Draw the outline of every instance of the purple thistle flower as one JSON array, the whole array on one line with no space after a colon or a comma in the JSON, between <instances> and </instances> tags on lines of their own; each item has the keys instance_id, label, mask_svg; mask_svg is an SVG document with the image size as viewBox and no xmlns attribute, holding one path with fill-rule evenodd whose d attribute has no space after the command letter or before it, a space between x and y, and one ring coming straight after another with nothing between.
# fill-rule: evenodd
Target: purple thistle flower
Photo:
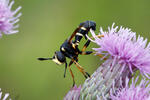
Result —
<instances>
[{"instance_id":1,"label":"purple thistle flower","mask_svg":"<svg viewBox=\"0 0 150 100\"><path fill-rule=\"evenodd\" d=\"M96 54L103 54L106 56L110 55L109 56L111 57L107 59L113 59L115 64L116 61L121 64L124 70L127 66L132 74L135 70L140 70L140 72L146 76L149 76L146 74L150 74L150 44L149 42L147 46L147 39L144 40L143 37L140 36L136 37L136 33L131 31L130 29L121 27L120 28L117 32L118 27L115 27L114 29L114 23L111 28L112 29L108 28L108 32L104 32L101 27L100 32L104 37L99 38L95 35L94 31L91 30L92 36L93 36L95 40L91 40L95 43L101 47L97 48L94 48L94 49L96 52Z\"/></svg>"},{"instance_id":2,"label":"purple thistle flower","mask_svg":"<svg viewBox=\"0 0 150 100\"><path fill-rule=\"evenodd\" d=\"M108 99L110 95L109 94L110 90L112 87L114 81L116 82L115 84L115 88L121 87L119 85L123 82L119 80L120 76L122 76L122 75L121 71L118 70L121 70L122 65L120 64L113 64L116 65L112 68L111 68L113 60L108 59L108 60L103 63L91 76L90 78L86 79L81 89L80 96L80 100L106 100ZM126 75L127 74L123 75L126 76Z\"/></svg>"},{"instance_id":3,"label":"purple thistle flower","mask_svg":"<svg viewBox=\"0 0 150 100\"><path fill-rule=\"evenodd\" d=\"M104 32L101 27L100 33L102 33L99 35L104 35L104 37L99 38L95 35L94 31L91 30L92 36L93 36L95 40L89 39L100 46L99 48L94 48L95 52L96 50L96 55L100 55L102 54L104 55L103 59L107 58L103 64L96 70L92 76L85 81L81 89L80 99L83 100L88 99L92 100L93 99L101 100L105 100L109 99L110 95L110 91L113 85L115 90L116 89L122 87L120 86L125 86L126 82L126 78L132 79L130 78L134 77L132 75L136 70L140 70L141 73L147 76L150 72L150 46L150 42L146 47L147 39L145 40L144 41L143 37L138 36L138 38L136 38L136 33L135 33L129 30L131 29L126 28L122 28L122 27L117 31L118 26L114 28L114 23L111 28L112 29L108 28L108 32Z\"/></svg>"},{"instance_id":4,"label":"purple thistle flower","mask_svg":"<svg viewBox=\"0 0 150 100\"><path fill-rule=\"evenodd\" d=\"M126 83L124 88L122 85L122 87L116 90L113 90L113 88L111 89L110 98L112 100L150 100L150 85L148 85L149 81L143 80L141 80L139 84L139 82L137 82L139 78L137 77L135 81L134 80L132 77L132 82L129 86L129 80L130 79L126 78ZM112 92L113 91L115 92Z\"/></svg>"},{"instance_id":5,"label":"purple thistle flower","mask_svg":"<svg viewBox=\"0 0 150 100\"><path fill-rule=\"evenodd\" d=\"M75 86L72 88L71 89L66 95L64 98L64 100L79 100L81 87L80 85L77 89L77 86Z\"/></svg>"},{"instance_id":6,"label":"purple thistle flower","mask_svg":"<svg viewBox=\"0 0 150 100\"><path fill-rule=\"evenodd\" d=\"M9 93L7 93L3 95L2 91L1 93L1 87L0 90L0 100L6 100L7 98L7 100L11 100L11 98L8 99L9 96Z\"/></svg>"},{"instance_id":7,"label":"purple thistle flower","mask_svg":"<svg viewBox=\"0 0 150 100\"><path fill-rule=\"evenodd\" d=\"M13 34L19 32L17 31L19 30L15 29L19 27L18 23L16 26L16 24L19 20L19 18L21 15L22 14L17 12L21 9L21 6L20 6L14 11L11 10L13 3L14 5L14 0L12 0L10 3L9 0L0 0L0 37L2 37L2 32L5 34ZM15 14L18 13L17 15Z\"/></svg>"}]
</instances>

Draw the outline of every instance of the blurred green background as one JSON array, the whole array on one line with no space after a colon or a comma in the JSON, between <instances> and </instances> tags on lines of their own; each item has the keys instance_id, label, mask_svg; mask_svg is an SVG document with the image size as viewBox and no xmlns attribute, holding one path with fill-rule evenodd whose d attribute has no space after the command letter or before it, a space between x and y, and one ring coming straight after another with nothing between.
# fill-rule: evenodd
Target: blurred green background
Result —
<instances>
[{"instance_id":1,"label":"blurred green background","mask_svg":"<svg viewBox=\"0 0 150 100\"><path fill-rule=\"evenodd\" d=\"M72 80L69 72L67 71L66 78L63 78L64 70L64 65L59 66L52 62L48 61L41 62L36 59L39 57L49 57L53 56L54 52L59 49L59 47L72 33L77 26L82 22L88 20L94 20L97 24L97 28L96 32L98 33L100 25L106 30L109 25L110 27L114 21L118 26L122 25L130 28L134 31L146 38L150 38L150 0L88 0L16 0L15 4L13 8L14 10L17 6L21 5L22 7L21 11L23 14L19 23L20 24L19 33L12 35L4 35L0 40L0 86L3 92L10 92L12 99L25 100L62 100L65 95L72 86ZM92 74L94 71L100 64L99 58L95 56L92 55L88 56L79 56L79 63L84 67L86 71ZM85 79L75 66L73 64L72 68L75 78L77 85L82 84ZM92 43L88 48L89 51L93 47L97 47ZM83 39L81 43L80 47L81 49L85 40Z\"/></svg>"}]
</instances>

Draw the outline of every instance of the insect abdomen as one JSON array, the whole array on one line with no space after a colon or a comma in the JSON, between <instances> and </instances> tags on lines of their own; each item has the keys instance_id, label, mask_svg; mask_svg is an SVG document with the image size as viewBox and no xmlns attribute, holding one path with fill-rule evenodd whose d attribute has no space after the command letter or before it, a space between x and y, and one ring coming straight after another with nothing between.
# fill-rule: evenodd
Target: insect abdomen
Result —
<instances>
[{"instance_id":1,"label":"insect abdomen","mask_svg":"<svg viewBox=\"0 0 150 100\"><path fill-rule=\"evenodd\" d=\"M88 33L90 29L95 30L96 30L96 23L92 21L87 21L80 23L79 27L80 27L79 31L77 32L75 36L75 41L73 42L79 44L79 43L83 36L86 38L84 39L87 39L86 34L88 34Z\"/></svg>"}]
</instances>

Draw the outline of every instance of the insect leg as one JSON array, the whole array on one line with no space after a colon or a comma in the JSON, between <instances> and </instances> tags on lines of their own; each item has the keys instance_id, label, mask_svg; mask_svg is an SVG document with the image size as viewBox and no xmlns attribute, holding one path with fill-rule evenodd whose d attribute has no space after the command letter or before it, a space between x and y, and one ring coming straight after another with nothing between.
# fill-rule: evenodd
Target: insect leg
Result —
<instances>
[{"instance_id":1,"label":"insect leg","mask_svg":"<svg viewBox=\"0 0 150 100\"><path fill-rule=\"evenodd\" d=\"M85 51L86 49L89 45L91 41L89 40L88 40L83 47L81 53L81 55L88 55L92 53L94 52L92 51Z\"/></svg>"},{"instance_id":2,"label":"insect leg","mask_svg":"<svg viewBox=\"0 0 150 100\"><path fill-rule=\"evenodd\" d=\"M86 73L85 74L84 70L80 69L80 67L78 67L75 63L76 66L79 70L84 76L86 78L87 78Z\"/></svg>"},{"instance_id":3,"label":"insect leg","mask_svg":"<svg viewBox=\"0 0 150 100\"><path fill-rule=\"evenodd\" d=\"M67 65L67 62L65 62L65 66L64 77L65 79L66 75Z\"/></svg>"},{"instance_id":4,"label":"insect leg","mask_svg":"<svg viewBox=\"0 0 150 100\"><path fill-rule=\"evenodd\" d=\"M95 35L99 38L104 37L104 35ZM90 37L92 39L95 37Z\"/></svg>"},{"instance_id":5,"label":"insect leg","mask_svg":"<svg viewBox=\"0 0 150 100\"><path fill-rule=\"evenodd\" d=\"M105 36L103 35L97 35L98 38L103 37Z\"/></svg>"},{"instance_id":6,"label":"insect leg","mask_svg":"<svg viewBox=\"0 0 150 100\"><path fill-rule=\"evenodd\" d=\"M93 51L85 51L80 54L82 55L88 55L93 53Z\"/></svg>"},{"instance_id":7,"label":"insect leg","mask_svg":"<svg viewBox=\"0 0 150 100\"><path fill-rule=\"evenodd\" d=\"M81 52L83 52L80 54L85 55L92 54L96 54L96 52L90 51L85 51L88 46L89 46L90 42L90 40L88 40L83 47ZM97 56L100 56L98 57L103 58L103 55L101 54L97 54ZM100 37L98 38L103 37L104 37L104 35L97 35L97 37ZM107 58L104 58L105 61ZM92 36L91 38L93 38Z\"/></svg>"},{"instance_id":8,"label":"insect leg","mask_svg":"<svg viewBox=\"0 0 150 100\"><path fill-rule=\"evenodd\" d=\"M84 52L89 45L91 41L89 39L85 44L82 49L82 52ZM104 37L104 35L97 35L97 37L100 37L98 38L103 37ZM93 38L92 36L91 38Z\"/></svg>"},{"instance_id":9,"label":"insect leg","mask_svg":"<svg viewBox=\"0 0 150 100\"><path fill-rule=\"evenodd\" d=\"M84 45L81 51L84 52L89 45L91 41L89 39ZM97 35L97 37L100 37L98 38L103 37L104 37L104 35ZM90 54L88 51L86 54ZM92 36L91 38L93 38ZM92 54L92 51L91 52Z\"/></svg>"},{"instance_id":10,"label":"insect leg","mask_svg":"<svg viewBox=\"0 0 150 100\"><path fill-rule=\"evenodd\" d=\"M76 66L79 70L85 77L85 78L90 77L90 76L87 71L86 73L81 65L78 65L80 64L75 61L73 61Z\"/></svg>"},{"instance_id":11,"label":"insect leg","mask_svg":"<svg viewBox=\"0 0 150 100\"><path fill-rule=\"evenodd\" d=\"M81 55L87 55L92 54L96 54L97 57L98 56L101 58L103 58L103 60L107 60L107 58L106 58L101 54L97 54L95 53L97 52L89 51L84 51L86 52L82 52Z\"/></svg>"},{"instance_id":12,"label":"insect leg","mask_svg":"<svg viewBox=\"0 0 150 100\"><path fill-rule=\"evenodd\" d=\"M84 45L80 53L82 55L88 55L92 53L94 52L92 51L85 51L86 49L89 45L91 41L89 39Z\"/></svg>"},{"instance_id":13,"label":"insect leg","mask_svg":"<svg viewBox=\"0 0 150 100\"><path fill-rule=\"evenodd\" d=\"M91 41L89 39L84 45L82 49L82 52L84 52L89 45Z\"/></svg>"},{"instance_id":14,"label":"insect leg","mask_svg":"<svg viewBox=\"0 0 150 100\"><path fill-rule=\"evenodd\" d=\"M70 61L69 66L69 71L71 75L73 80L73 84L72 87L74 87L75 83L74 77L73 73L71 69L71 65L73 64L73 61Z\"/></svg>"},{"instance_id":15,"label":"insect leg","mask_svg":"<svg viewBox=\"0 0 150 100\"><path fill-rule=\"evenodd\" d=\"M94 52L92 53L97 55L95 56L98 56L104 60L106 60L108 59L101 54L96 54L96 52Z\"/></svg>"}]
</instances>

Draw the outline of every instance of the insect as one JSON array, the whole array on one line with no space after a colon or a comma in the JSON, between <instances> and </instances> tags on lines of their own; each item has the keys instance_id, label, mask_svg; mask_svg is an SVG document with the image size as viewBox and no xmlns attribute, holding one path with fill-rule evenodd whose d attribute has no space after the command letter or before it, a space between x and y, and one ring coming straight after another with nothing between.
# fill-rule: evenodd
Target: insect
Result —
<instances>
[{"instance_id":1,"label":"insect","mask_svg":"<svg viewBox=\"0 0 150 100\"><path fill-rule=\"evenodd\" d=\"M39 58L37 59L42 61L45 60L51 60L55 62L56 64L60 65L65 64L64 78L66 75L67 66L69 69L69 71L72 77L73 81L73 87L75 84L75 82L73 73L70 66L74 63L79 70L85 77L86 78L91 76L83 69L83 68L78 62L78 55L88 55L94 52L90 51L85 51L88 46L89 46L90 42L90 40L87 40L87 41L83 47L80 51L78 47L79 43L84 36L86 40L87 39L86 35L87 35L90 29L95 30L96 30L96 23L92 21L86 21L81 23L80 24L75 30L70 37L66 40L65 41L60 47L60 51L56 51L53 57L51 58ZM66 61L66 57L72 60L69 63L69 68L68 65ZM103 36L98 36L101 37ZM75 38L74 40L72 39Z\"/></svg>"}]
</instances>

